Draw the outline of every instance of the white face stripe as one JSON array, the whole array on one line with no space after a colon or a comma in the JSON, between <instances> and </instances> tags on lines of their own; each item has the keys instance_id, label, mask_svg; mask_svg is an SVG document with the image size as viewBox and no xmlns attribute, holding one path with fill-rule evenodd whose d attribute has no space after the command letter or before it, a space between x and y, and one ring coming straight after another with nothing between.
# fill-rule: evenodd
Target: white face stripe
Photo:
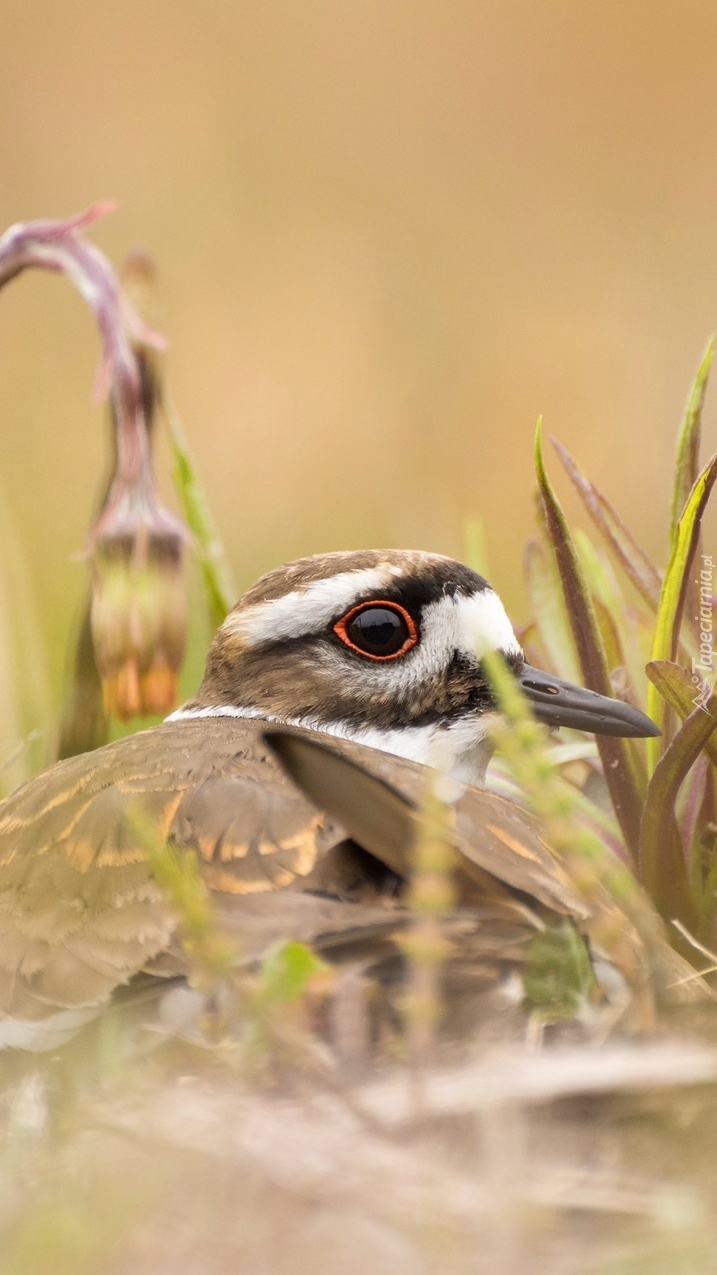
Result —
<instances>
[{"instance_id":1,"label":"white face stripe","mask_svg":"<svg viewBox=\"0 0 717 1275\"><path fill-rule=\"evenodd\" d=\"M489 650L500 650L506 655L520 656L521 650L499 596L489 587L471 595L445 595L423 609L420 641L407 662L402 659L372 666L373 685L394 685L403 681L402 672L411 683L440 671L455 649L479 659ZM229 615L222 626L222 632L236 634L248 645L319 633L358 602L372 595L378 597L402 573L400 567L386 562L380 567L342 573L310 584L282 597L239 610Z\"/></svg>"},{"instance_id":2,"label":"white face stripe","mask_svg":"<svg viewBox=\"0 0 717 1275\"><path fill-rule=\"evenodd\" d=\"M297 637L317 632L326 627L332 619L338 618L363 597L372 595L379 596L403 571L402 567L387 562L378 567L338 573L330 577L314 581L281 597L242 608L230 614L222 626L221 632L236 634L245 642L251 645L274 640Z\"/></svg>"}]
</instances>

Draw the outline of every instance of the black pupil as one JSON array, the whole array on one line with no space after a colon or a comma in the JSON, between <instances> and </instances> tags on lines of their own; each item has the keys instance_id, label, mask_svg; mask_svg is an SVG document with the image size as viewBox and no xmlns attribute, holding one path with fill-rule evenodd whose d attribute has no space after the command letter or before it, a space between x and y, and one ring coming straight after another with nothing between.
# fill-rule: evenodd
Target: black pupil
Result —
<instances>
[{"instance_id":1,"label":"black pupil","mask_svg":"<svg viewBox=\"0 0 717 1275\"><path fill-rule=\"evenodd\" d=\"M354 645L368 654L380 656L393 655L401 649L409 635L408 627L404 618L400 613L386 607L368 607L355 615L346 626L346 634Z\"/></svg>"}]
</instances>

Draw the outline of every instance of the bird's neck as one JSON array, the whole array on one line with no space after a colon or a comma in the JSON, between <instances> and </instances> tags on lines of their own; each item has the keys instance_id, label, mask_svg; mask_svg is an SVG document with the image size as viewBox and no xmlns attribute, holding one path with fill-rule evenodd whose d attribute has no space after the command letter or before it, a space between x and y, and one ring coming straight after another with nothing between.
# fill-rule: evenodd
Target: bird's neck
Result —
<instances>
[{"instance_id":1,"label":"bird's neck","mask_svg":"<svg viewBox=\"0 0 717 1275\"><path fill-rule=\"evenodd\" d=\"M484 715L485 720L479 722L473 717L427 725L398 727L391 729L355 725L347 722L322 720L308 716L300 717L280 716L255 707L223 704L203 706L192 701L166 718L168 722L197 718L228 717L252 719L315 730L432 767L464 783L477 787L484 786L486 769L494 750L487 735L488 715Z\"/></svg>"}]
</instances>

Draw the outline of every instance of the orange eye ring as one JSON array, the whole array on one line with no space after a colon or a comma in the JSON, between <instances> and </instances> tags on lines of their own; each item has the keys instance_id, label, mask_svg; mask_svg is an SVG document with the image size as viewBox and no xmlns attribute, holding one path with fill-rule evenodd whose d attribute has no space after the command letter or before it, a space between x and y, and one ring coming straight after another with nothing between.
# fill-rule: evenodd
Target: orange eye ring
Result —
<instances>
[{"instance_id":1,"label":"orange eye ring","mask_svg":"<svg viewBox=\"0 0 717 1275\"><path fill-rule=\"evenodd\" d=\"M333 632L348 648L365 658L378 662L384 662L400 658L418 642L418 631L414 619L407 610L396 602L380 599L372 599L371 601L361 603L354 607L333 626ZM349 634L348 628L361 614L373 610L382 610L391 612L402 620L406 635L400 647L386 654L378 654L362 648Z\"/></svg>"}]
</instances>

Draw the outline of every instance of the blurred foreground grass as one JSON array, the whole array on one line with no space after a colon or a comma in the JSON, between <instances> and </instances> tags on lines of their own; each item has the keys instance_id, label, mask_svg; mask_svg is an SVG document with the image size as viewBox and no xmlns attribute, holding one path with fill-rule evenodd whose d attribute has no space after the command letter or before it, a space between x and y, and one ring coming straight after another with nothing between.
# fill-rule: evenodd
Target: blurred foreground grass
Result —
<instances>
[{"instance_id":1,"label":"blurred foreground grass","mask_svg":"<svg viewBox=\"0 0 717 1275\"><path fill-rule=\"evenodd\" d=\"M239 982L238 1009L223 998L231 954L191 864L148 844L149 861L182 921L185 948L194 962L194 988L173 992L162 1022L140 992L53 1057L0 1055L0 1271L2 1275L266 1272L525 1272L710 1272L715 1270L717 1195L712 1166L717 1120L717 1008L708 993L664 1016L633 1015L633 1035L608 1036L620 1015L594 1011L596 959L617 972L621 994L636 1003L646 994L642 974L666 938L701 969L715 945L715 706L705 633L713 602L695 579L702 517L717 471L715 457L699 470L700 415L713 346L701 363L679 432L667 570L650 563L621 519L560 448L561 459L596 528L596 542L570 532L548 478L539 439L536 454L542 530L525 555L533 612L523 638L530 659L545 668L640 703L648 660L650 706L664 727L653 750L634 740L590 742L568 732L559 744L546 744L497 667L490 672L508 721L493 782L535 811L550 846L594 916L585 943L571 931L542 934L528 963L522 993L463 1040L441 1041L440 960L407 955L432 1031L408 1009L372 1063L351 1074L331 1046L330 1018L347 1020L371 1042L365 998L298 944L287 944ZM0 580L6 600L0 637L0 695L5 739L20 748L32 726L47 728L41 646L16 546L8 529L0 561ZM215 624L229 601L216 534L174 414L172 428L178 496L198 549L208 612ZM430 887L446 885L436 812L429 803L413 901L432 939ZM101 703L100 678L79 679L95 711ZM75 667L86 673L95 656L88 647ZM31 769L38 759L28 750L21 761Z\"/></svg>"}]
</instances>

